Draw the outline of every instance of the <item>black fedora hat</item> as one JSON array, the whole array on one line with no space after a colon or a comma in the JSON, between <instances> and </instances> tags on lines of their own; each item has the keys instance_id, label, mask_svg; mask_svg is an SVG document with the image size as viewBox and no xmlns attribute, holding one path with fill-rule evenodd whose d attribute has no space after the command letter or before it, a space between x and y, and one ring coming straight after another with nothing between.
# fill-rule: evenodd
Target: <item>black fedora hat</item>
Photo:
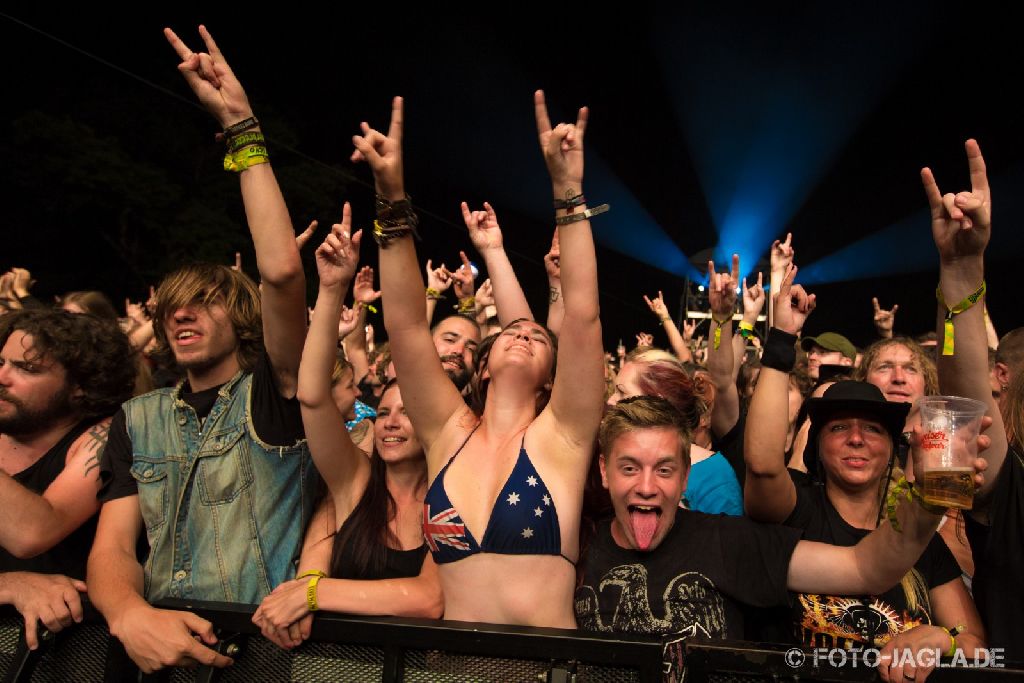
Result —
<instances>
[{"instance_id":1,"label":"black fedora hat","mask_svg":"<svg viewBox=\"0 0 1024 683\"><path fill-rule=\"evenodd\" d=\"M806 408L811 422L804 454L804 462L812 476L817 471L818 449L818 439L822 427L834 416L840 414L862 415L877 420L888 433L893 444L894 455L911 407L910 403L887 401L882 393L875 385L863 381L846 380L837 382L828 388L820 398L807 399Z\"/></svg>"}]
</instances>

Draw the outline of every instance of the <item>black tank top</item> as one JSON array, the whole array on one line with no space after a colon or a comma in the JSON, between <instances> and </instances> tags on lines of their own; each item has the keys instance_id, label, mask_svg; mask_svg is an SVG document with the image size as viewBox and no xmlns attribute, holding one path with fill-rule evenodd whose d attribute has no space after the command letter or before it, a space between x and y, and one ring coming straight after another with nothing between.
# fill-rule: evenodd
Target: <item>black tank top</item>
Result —
<instances>
[{"instance_id":1,"label":"black tank top","mask_svg":"<svg viewBox=\"0 0 1024 683\"><path fill-rule=\"evenodd\" d=\"M385 560L383 570L379 572L371 571L360 571L355 563L350 541L336 555L338 559L337 567L332 568L332 578L369 580L417 577L419 574L428 548L425 543L416 548L409 550L396 550L385 546ZM346 526L351 521L351 517L342 524L335 538L342 536Z\"/></svg>"},{"instance_id":2,"label":"black tank top","mask_svg":"<svg viewBox=\"0 0 1024 683\"><path fill-rule=\"evenodd\" d=\"M85 579L86 564L96 529L97 515L93 515L75 531L48 551L29 559L16 558L4 549L0 547L0 572L23 571L52 574L61 574L80 579ZM46 489L64 469L69 448L96 420L91 419L79 423L56 444L31 466L12 476L14 480L35 493L42 494Z\"/></svg>"}]
</instances>

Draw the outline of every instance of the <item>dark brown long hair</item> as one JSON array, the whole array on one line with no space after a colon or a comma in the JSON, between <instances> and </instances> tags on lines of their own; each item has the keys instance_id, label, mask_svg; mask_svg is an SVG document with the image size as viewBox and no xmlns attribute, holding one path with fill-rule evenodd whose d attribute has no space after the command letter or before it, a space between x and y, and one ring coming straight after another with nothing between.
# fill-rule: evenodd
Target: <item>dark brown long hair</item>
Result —
<instances>
[{"instance_id":1,"label":"dark brown long hair","mask_svg":"<svg viewBox=\"0 0 1024 683\"><path fill-rule=\"evenodd\" d=\"M385 567L388 548L400 548L400 541L390 527L397 514L397 505L387 486L387 471L385 461L377 454L375 445L370 457L370 476L361 498L335 535L330 566L330 576L338 576L343 566L354 567L354 574L345 578L364 579L379 578ZM387 391L398 386L394 379L385 385L381 395L382 400Z\"/></svg>"},{"instance_id":2,"label":"dark brown long hair","mask_svg":"<svg viewBox=\"0 0 1024 683\"><path fill-rule=\"evenodd\" d=\"M133 352L127 337L114 321L105 320L91 314L74 314L63 310L34 308L12 312L0 317L0 346L4 345L15 330L21 331L32 338L32 349L25 359L33 362L52 359L65 369L68 387L80 389L71 399L71 406L81 418L96 419L113 415L120 405L132 396L136 369Z\"/></svg>"}]
</instances>

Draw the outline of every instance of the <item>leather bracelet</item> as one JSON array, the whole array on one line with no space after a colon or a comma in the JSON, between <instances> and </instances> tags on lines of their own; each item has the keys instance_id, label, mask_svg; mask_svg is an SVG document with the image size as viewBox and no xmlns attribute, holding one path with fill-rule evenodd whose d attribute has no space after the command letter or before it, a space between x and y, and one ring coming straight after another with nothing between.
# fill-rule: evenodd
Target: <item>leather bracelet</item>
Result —
<instances>
[{"instance_id":1,"label":"leather bracelet","mask_svg":"<svg viewBox=\"0 0 1024 683\"><path fill-rule=\"evenodd\" d=\"M566 225L580 221L587 220L592 217L609 211L610 207L608 204L603 204L596 207L588 209L579 213L570 213L564 216L556 217L555 222L558 226Z\"/></svg>"},{"instance_id":2,"label":"leather bracelet","mask_svg":"<svg viewBox=\"0 0 1024 683\"><path fill-rule=\"evenodd\" d=\"M245 131L259 126L259 122L255 116L253 116L226 127L223 132L224 136L229 137L237 135Z\"/></svg>"}]
</instances>

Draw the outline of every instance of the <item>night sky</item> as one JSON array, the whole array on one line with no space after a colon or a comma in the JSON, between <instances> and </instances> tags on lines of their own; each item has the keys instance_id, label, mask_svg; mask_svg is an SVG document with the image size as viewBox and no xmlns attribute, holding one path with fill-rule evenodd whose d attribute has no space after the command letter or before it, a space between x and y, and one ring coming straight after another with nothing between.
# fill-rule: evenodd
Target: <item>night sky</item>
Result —
<instances>
[{"instance_id":1,"label":"night sky","mask_svg":"<svg viewBox=\"0 0 1024 683\"><path fill-rule=\"evenodd\" d=\"M896 332L917 334L933 327L937 270L918 169L931 165L944 192L968 189L963 140L977 137L988 163L996 219L988 256L989 310L1000 333L1024 324L1014 296L1015 267L1024 250L1022 235L1024 162L1019 91L1024 64L1012 17L931 3L823 8L824 3L794 3L741 11L679 9L633 3L628 14L537 13L413 13L387 18L383 4L361 15L347 8L312 12L284 5L275 17L247 8L104 16L101 11L0 15L0 37L8 50L0 148L5 154L3 196L7 219L0 267L29 266L42 299L70 289L101 288L117 300L142 298L158 274L191 258L218 258L226 263L247 243L236 180L221 171L214 119L196 109L160 28L169 24L195 49L201 45L194 26L208 25L265 124L271 151L297 229L317 217L323 226L339 218L341 200L352 200L358 224L366 225L373 209L370 171L347 162L360 120L386 127L391 95L406 97L406 185L422 215L420 258L456 264L458 249L470 250L457 203L491 201L498 213L512 261L539 316L546 308L542 260L552 233L549 184L536 141L530 95L536 87L546 90L553 119L568 121L580 104L591 107L585 186L591 204L610 202L611 213L595 218L606 345L645 329L665 344L641 296L662 289L675 313L686 276L700 277L689 261L712 252L720 265L736 249L751 273L774 239L791 230L803 278L820 301L804 332L841 331L859 345L872 340L871 297L900 305ZM374 249L364 248L364 261L375 263ZM246 268L256 274L250 248Z\"/></svg>"}]
</instances>

